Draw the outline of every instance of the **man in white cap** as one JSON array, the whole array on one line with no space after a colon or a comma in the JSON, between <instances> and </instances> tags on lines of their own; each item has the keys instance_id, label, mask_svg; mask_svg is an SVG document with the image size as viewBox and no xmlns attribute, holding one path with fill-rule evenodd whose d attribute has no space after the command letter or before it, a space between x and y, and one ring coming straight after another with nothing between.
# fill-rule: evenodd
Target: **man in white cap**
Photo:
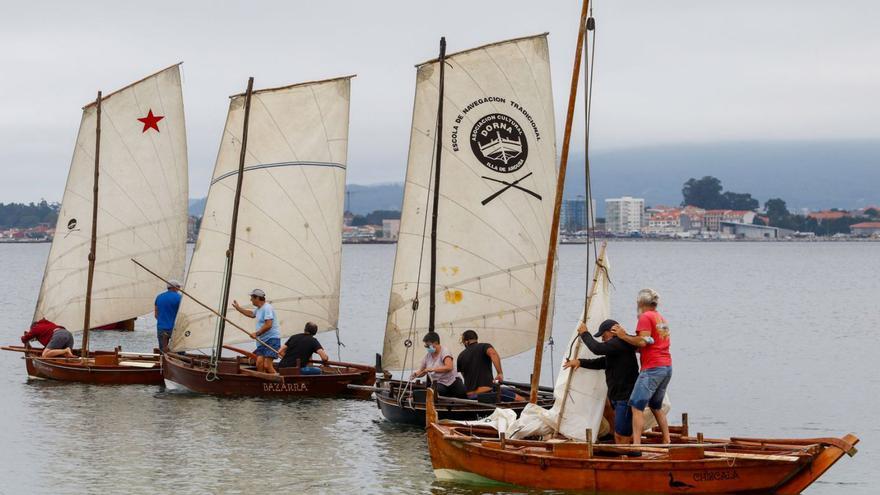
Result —
<instances>
[{"instance_id":1,"label":"man in white cap","mask_svg":"<svg viewBox=\"0 0 880 495\"><path fill-rule=\"evenodd\" d=\"M260 289L255 289L250 292L251 303L257 308L253 310L245 309L234 299L233 307L242 314L250 318L256 318L256 332L249 334L253 340L259 338L263 343L259 343L254 353L257 357L256 366L259 372L275 374L273 362L281 346L280 339L281 335L273 307L266 300L266 293Z\"/></svg>"},{"instance_id":2,"label":"man in white cap","mask_svg":"<svg viewBox=\"0 0 880 495\"><path fill-rule=\"evenodd\" d=\"M154 315L157 321L157 334L160 352L166 352L170 338L172 333L182 297L179 291L181 286L180 282L174 279L170 279L167 284L167 290L156 297L154 304Z\"/></svg>"}]
</instances>

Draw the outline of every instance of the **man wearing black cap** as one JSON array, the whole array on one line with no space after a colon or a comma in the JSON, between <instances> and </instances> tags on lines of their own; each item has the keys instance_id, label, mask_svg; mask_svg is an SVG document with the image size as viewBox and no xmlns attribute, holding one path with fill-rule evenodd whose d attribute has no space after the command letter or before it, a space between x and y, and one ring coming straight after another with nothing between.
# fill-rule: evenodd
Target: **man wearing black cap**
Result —
<instances>
[{"instance_id":1,"label":"man wearing black cap","mask_svg":"<svg viewBox=\"0 0 880 495\"><path fill-rule=\"evenodd\" d=\"M618 322L610 319L603 321L594 337L601 338L602 342L598 342L591 337L587 330L586 325L582 322L578 328L581 339L591 352L600 357L592 359L571 359L566 361L564 368L583 368L599 370L605 370L605 375L608 392L608 397L614 410L614 430L615 442L619 444L632 443L632 408L627 404L639 374L638 362L636 356L636 348L613 334L611 330L619 326Z\"/></svg>"}]
</instances>

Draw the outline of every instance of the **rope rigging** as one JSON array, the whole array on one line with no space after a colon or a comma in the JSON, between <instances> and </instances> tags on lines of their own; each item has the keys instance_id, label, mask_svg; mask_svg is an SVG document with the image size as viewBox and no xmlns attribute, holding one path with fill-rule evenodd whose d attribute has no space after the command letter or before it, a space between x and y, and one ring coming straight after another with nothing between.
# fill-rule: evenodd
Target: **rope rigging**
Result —
<instances>
[{"instance_id":1,"label":"rope rigging","mask_svg":"<svg viewBox=\"0 0 880 495\"><path fill-rule=\"evenodd\" d=\"M593 14L594 2L591 2L586 27L588 35L584 37L584 51L585 63L584 92L585 96L584 113L585 135L585 169L584 180L585 194L586 240L585 277L583 315L583 322L586 323L591 297L591 288L590 265L598 262L598 248L595 233L595 212L592 206L593 199L590 160L590 130L595 60L596 36L596 23ZM566 360L573 358L575 346L579 339L573 339L570 343ZM591 264L591 244L593 260Z\"/></svg>"}]
</instances>

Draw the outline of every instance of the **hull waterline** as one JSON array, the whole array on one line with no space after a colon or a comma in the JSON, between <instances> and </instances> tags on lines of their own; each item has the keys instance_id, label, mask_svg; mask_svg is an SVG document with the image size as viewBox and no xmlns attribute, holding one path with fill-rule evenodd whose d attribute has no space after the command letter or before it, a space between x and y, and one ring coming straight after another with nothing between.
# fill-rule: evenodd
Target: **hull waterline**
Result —
<instances>
[{"instance_id":1,"label":"hull waterline","mask_svg":"<svg viewBox=\"0 0 880 495\"><path fill-rule=\"evenodd\" d=\"M361 398L369 398L369 392L348 389L349 384L369 386L375 383L375 368L369 366L346 363L331 363L322 367L323 374L317 375L301 375L292 370L282 370L281 375L271 376L255 372L240 358L222 358L216 376L209 374L208 361L206 357L174 354L165 354L162 359L164 379L178 387L197 393L213 395L230 396L299 397L328 397L339 396Z\"/></svg>"}]
</instances>

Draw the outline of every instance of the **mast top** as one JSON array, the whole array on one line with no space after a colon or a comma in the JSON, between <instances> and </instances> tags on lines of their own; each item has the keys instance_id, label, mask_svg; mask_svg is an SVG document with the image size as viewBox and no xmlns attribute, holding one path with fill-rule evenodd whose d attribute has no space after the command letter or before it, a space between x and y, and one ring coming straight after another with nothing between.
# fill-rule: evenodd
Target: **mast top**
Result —
<instances>
[{"instance_id":1,"label":"mast top","mask_svg":"<svg viewBox=\"0 0 880 495\"><path fill-rule=\"evenodd\" d=\"M183 64L183 61L173 64L166 67L123 87L105 95L101 99L103 102L112 96L138 84L167 70L181 65ZM94 100L81 107L84 110L91 107L96 105L96 101Z\"/></svg>"},{"instance_id":2,"label":"mast top","mask_svg":"<svg viewBox=\"0 0 880 495\"><path fill-rule=\"evenodd\" d=\"M544 32L538 34L513 38L466 49L449 54L445 54L445 58L448 58L467 53L499 45L516 42L538 37L545 37L549 35L549 32ZM439 57L433 58L415 65L418 68L430 64L435 63L439 61ZM441 42L445 42L445 37L441 37Z\"/></svg>"}]
</instances>

